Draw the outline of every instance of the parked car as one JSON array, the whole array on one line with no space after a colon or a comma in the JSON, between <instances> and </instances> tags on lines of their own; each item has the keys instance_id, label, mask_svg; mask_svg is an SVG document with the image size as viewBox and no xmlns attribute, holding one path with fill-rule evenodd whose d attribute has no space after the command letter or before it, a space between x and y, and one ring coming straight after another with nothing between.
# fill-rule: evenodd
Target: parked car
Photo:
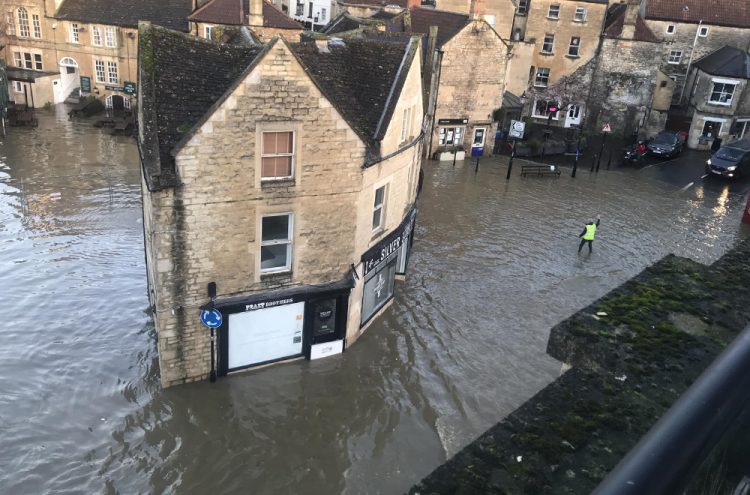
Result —
<instances>
[{"instance_id":1,"label":"parked car","mask_svg":"<svg viewBox=\"0 0 750 495\"><path fill-rule=\"evenodd\" d=\"M750 175L750 138L746 138L723 146L716 151L707 162L706 172L731 178L735 178L741 175Z\"/></svg>"},{"instance_id":2,"label":"parked car","mask_svg":"<svg viewBox=\"0 0 750 495\"><path fill-rule=\"evenodd\" d=\"M679 133L670 131L663 131L647 143L648 155L669 158L678 156L683 150L685 139L683 135Z\"/></svg>"}]
</instances>

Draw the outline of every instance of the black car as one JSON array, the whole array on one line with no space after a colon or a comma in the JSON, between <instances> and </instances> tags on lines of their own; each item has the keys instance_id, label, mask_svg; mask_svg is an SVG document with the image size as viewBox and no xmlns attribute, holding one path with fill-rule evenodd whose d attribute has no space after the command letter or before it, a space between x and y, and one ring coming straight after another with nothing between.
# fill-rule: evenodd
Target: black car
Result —
<instances>
[{"instance_id":1,"label":"black car","mask_svg":"<svg viewBox=\"0 0 750 495\"><path fill-rule=\"evenodd\" d=\"M663 131L647 143L647 153L652 156L670 158L678 156L682 152L684 145L684 138L680 133L669 131Z\"/></svg>"},{"instance_id":2,"label":"black car","mask_svg":"<svg viewBox=\"0 0 750 495\"><path fill-rule=\"evenodd\" d=\"M707 163L706 171L712 174L724 176L730 178L735 178L741 175L750 175L750 139L743 139L723 146L711 156Z\"/></svg>"}]
</instances>

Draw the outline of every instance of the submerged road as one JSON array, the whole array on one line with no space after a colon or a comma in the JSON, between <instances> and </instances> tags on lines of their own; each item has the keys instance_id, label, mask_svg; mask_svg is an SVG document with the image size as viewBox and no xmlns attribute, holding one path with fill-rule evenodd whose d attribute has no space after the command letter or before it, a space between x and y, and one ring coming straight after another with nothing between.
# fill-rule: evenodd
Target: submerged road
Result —
<instances>
[{"instance_id":1,"label":"submerged road","mask_svg":"<svg viewBox=\"0 0 750 495\"><path fill-rule=\"evenodd\" d=\"M427 163L409 279L398 287L394 306L346 354L313 362L297 362L228 377L214 384L202 383L162 390L159 385L154 330L147 309L138 161L133 141L111 136L85 122L69 122L63 110L42 114L38 129L13 129L0 143L0 292L7 316L0 332L0 486L5 493L206 493L220 487L222 493L401 493L556 377L561 364L544 353L550 327L670 252L708 263L720 256L743 234L740 223L745 185L702 180L693 159L641 169L615 169L594 175L580 169L576 180L514 176L507 183L501 159L484 159L477 175L472 163ZM599 212L602 220L592 256L575 254L582 224Z\"/></svg>"}]
</instances>

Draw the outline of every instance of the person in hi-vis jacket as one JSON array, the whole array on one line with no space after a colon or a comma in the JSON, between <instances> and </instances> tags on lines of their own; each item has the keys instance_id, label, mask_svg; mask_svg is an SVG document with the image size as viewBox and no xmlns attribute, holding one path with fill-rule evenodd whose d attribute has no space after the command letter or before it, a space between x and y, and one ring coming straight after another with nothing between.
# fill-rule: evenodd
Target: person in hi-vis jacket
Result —
<instances>
[{"instance_id":1,"label":"person in hi-vis jacket","mask_svg":"<svg viewBox=\"0 0 750 495\"><path fill-rule=\"evenodd\" d=\"M592 244L594 240L595 236L596 230L600 223L600 218L598 214L595 223L593 220L588 222L579 236L581 240L578 250L579 254L580 253L585 244L588 243L589 254L592 252Z\"/></svg>"}]
</instances>

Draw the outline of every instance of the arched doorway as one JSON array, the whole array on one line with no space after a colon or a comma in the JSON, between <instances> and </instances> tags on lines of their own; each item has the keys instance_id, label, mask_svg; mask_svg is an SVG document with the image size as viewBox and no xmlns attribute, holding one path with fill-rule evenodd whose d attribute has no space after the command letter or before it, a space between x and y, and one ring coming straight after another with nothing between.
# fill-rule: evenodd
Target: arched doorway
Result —
<instances>
[{"instance_id":1,"label":"arched doorway","mask_svg":"<svg viewBox=\"0 0 750 495\"><path fill-rule=\"evenodd\" d=\"M60 103L69 97L73 91L80 88L80 75L78 63L72 57L65 57L60 60L59 66L60 70L60 84L55 85L55 93L54 95L55 103Z\"/></svg>"},{"instance_id":2,"label":"arched doorway","mask_svg":"<svg viewBox=\"0 0 750 495\"><path fill-rule=\"evenodd\" d=\"M105 100L105 105L106 109L111 109L117 111L121 111L125 109L125 100L122 96L118 95L108 95Z\"/></svg>"}]
</instances>

